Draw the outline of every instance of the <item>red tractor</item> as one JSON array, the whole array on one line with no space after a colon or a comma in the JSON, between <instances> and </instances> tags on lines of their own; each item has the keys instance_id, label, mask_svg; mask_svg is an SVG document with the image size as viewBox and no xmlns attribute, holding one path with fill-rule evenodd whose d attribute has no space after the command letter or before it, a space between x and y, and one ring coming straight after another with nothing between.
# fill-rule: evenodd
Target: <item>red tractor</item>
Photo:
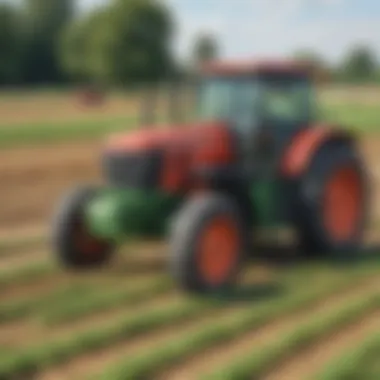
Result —
<instances>
[{"instance_id":1,"label":"red tractor","mask_svg":"<svg viewBox=\"0 0 380 380\"><path fill-rule=\"evenodd\" d=\"M143 237L167 234L169 240L171 269L175 279L186 291L211 292L220 291L233 284L251 245L252 233L262 227L289 226L295 229L306 252L315 252L327 255L342 255L359 251L368 217L368 180L353 137L348 131L318 120L313 92L312 76L308 68L296 63L269 62L243 65L220 63L208 65L202 72L196 91L195 122L173 125L166 129L150 128L111 136L107 141L104 152L104 174L108 184L102 188L81 188L75 190L64 199L57 213L54 226L54 252L66 266L83 268L103 265L108 261L117 245L132 236Z\"/></svg>"}]
</instances>

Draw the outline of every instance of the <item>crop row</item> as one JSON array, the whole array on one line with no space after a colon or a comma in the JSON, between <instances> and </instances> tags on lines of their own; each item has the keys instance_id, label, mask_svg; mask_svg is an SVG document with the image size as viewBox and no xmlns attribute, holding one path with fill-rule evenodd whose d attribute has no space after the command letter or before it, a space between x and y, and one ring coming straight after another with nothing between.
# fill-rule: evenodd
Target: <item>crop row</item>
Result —
<instances>
[{"instance_id":1,"label":"crop row","mask_svg":"<svg viewBox=\"0 0 380 380\"><path fill-rule=\"evenodd\" d=\"M124 358L119 363L114 363L99 376L99 380L118 379L144 379L153 378L155 374L186 359L197 353L228 342L237 339L245 333L261 327L272 321L306 308L343 288L348 282L339 282L335 284L327 283L323 287L309 291L305 291L267 304L259 308L257 305L236 313L234 320L216 320L203 325L198 331L186 332L177 336L174 340L167 342L158 349L157 346L146 352L136 357L129 355L128 359ZM370 302L360 305L361 309L369 310L369 305L373 307L375 300L369 296ZM376 292L376 306L379 297Z\"/></svg>"},{"instance_id":2,"label":"crop row","mask_svg":"<svg viewBox=\"0 0 380 380\"><path fill-rule=\"evenodd\" d=\"M33 236L22 238L15 240L6 240L0 241L0 258L6 258L12 256L21 254L25 255L30 249L34 249L42 247L46 242L42 236L37 235Z\"/></svg>"},{"instance_id":3,"label":"crop row","mask_svg":"<svg viewBox=\"0 0 380 380\"><path fill-rule=\"evenodd\" d=\"M77 299L85 295L87 296L90 289L88 285L79 283L75 283L68 286L63 286L43 296L35 297L16 298L16 299L9 302L2 302L0 305L0 323L3 323L16 320L29 315L34 312L40 312L43 310L51 310L57 304L64 304L72 299Z\"/></svg>"},{"instance_id":4,"label":"crop row","mask_svg":"<svg viewBox=\"0 0 380 380\"><path fill-rule=\"evenodd\" d=\"M95 283L92 291L86 291L86 297L79 297L74 291L81 284L74 284L66 289L59 290L50 296L38 298L14 301L0 306L0 322L19 318L28 313L36 311L41 322L53 326L74 321L92 314L115 308L121 305L136 305L150 300L154 297L169 292L171 288L171 280L166 274L138 280L135 276L133 282L129 279L119 287L114 288L100 289ZM324 281L327 276L348 275L351 271L356 275L364 273L369 275L377 270L377 262L364 262L357 266L346 269L341 273L332 267L325 264L315 264L311 269L309 265L299 267L290 271L285 271L278 279L284 281L290 286L293 282L299 283L307 279L314 282Z\"/></svg>"},{"instance_id":5,"label":"crop row","mask_svg":"<svg viewBox=\"0 0 380 380\"><path fill-rule=\"evenodd\" d=\"M78 280L72 283L64 285L46 294L34 297L27 297L6 302L0 303L0 323L12 321L28 316L35 316L40 323L53 326L73 321L97 312L111 309L123 305L136 305L148 301L154 297L169 291L171 288L171 281L165 276L152 276L148 278L138 279L124 283L109 284L100 288L91 282L87 282Z\"/></svg>"},{"instance_id":6,"label":"crop row","mask_svg":"<svg viewBox=\"0 0 380 380\"><path fill-rule=\"evenodd\" d=\"M7 288L16 284L23 284L44 277L48 277L56 272L56 268L52 265L48 263L38 263L36 264L31 264L16 270L7 270L0 272L0 293Z\"/></svg>"},{"instance_id":7,"label":"crop row","mask_svg":"<svg viewBox=\"0 0 380 380\"><path fill-rule=\"evenodd\" d=\"M155 297L169 292L172 288L172 284L169 278L165 276L157 276L145 281L140 285L128 284L120 288L112 289L106 291L94 292L81 299L77 298L66 301L54 308L49 308L39 313L41 321L45 324L54 326L55 325L74 321L80 318L88 316L94 313L115 308L122 306L134 306L150 300Z\"/></svg>"},{"instance_id":8,"label":"crop row","mask_svg":"<svg viewBox=\"0 0 380 380\"><path fill-rule=\"evenodd\" d=\"M7 375L7 379L12 379L21 374L28 373L64 362L78 355L107 347L117 342L121 342L151 332L160 328L171 326L175 323L182 323L188 321L192 321L196 318L201 318L212 311L217 312L224 308L232 305L228 302L216 300L212 303L208 300L202 300L184 301L142 314L124 317L117 321L113 320L104 325L98 326L67 336L27 347L16 354L11 354L0 358L0 375ZM232 329L228 330L230 335L235 336L248 329L265 324L267 321L306 307L323 298L346 288L357 286L359 280L367 281L368 277L368 271L360 271L356 275L351 274L340 277L334 277L327 279L323 284L316 286L311 290L306 290L302 287L303 279L298 284L294 283L294 291L282 298L275 297L263 304L255 304L240 312L236 312L236 320ZM210 325L205 325L205 331L214 331L215 326L212 322ZM192 334L187 340L192 340ZM214 342L217 343L217 335Z\"/></svg>"},{"instance_id":9,"label":"crop row","mask_svg":"<svg viewBox=\"0 0 380 380\"><path fill-rule=\"evenodd\" d=\"M24 284L32 281L37 280L43 279L53 275L59 273L59 268L56 263L52 262L39 262L37 263L29 263L19 268L15 269L7 269L0 272L0 292L10 287ZM135 278L141 274L137 271L133 272L131 271L128 275L129 278ZM128 262L129 258L123 265L129 268L136 264L132 261ZM133 259L136 259L132 254ZM27 261L27 255L26 257L26 263Z\"/></svg>"},{"instance_id":10,"label":"crop row","mask_svg":"<svg viewBox=\"0 0 380 380\"><path fill-rule=\"evenodd\" d=\"M141 285L129 283L121 288L98 292L90 295L84 299L76 299L71 302L63 302L60 306L53 309L51 308L39 313L43 323L53 326L69 323L98 312L108 311L121 306L134 306L150 300L160 295L169 294L173 287L172 280L165 274L155 276L143 281ZM304 277L304 269L302 268L291 272L278 277L280 282L281 280L290 286L294 282L299 284ZM331 274L325 269L321 270L326 276Z\"/></svg>"},{"instance_id":11,"label":"crop row","mask_svg":"<svg viewBox=\"0 0 380 380\"><path fill-rule=\"evenodd\" d=\"M90 285L85 282L77 281L69 285L65 285L49 293L33 297L18 298L14 300L0 303L0 323L11 321L32 314L38 314L39 320L45 324L56 325L73 321L91 314L113 308L123 304L135 304L147 301L156 296L171 290L171 281L167 275L138 279L134 276L136 282L128 280L119 287L104 289L103 285L99 290L99 284ZM16 271L4 271L0 276L0 292L11 286L25 283L52 275L58 271L52 266L39 264L30 265ZM317 272L323 271L327 273L326 268L318 268ZM302 269L298 271L301 277L306 270ZM85 297L79 297L83 292L86 288ZM291 272L290 277L297 277Z\"/></svg>"},{"instance_id":12,"label":"crop row","mask_svg":"<svg viewBox=\"0 0 380 380\"><path fill-rule=\"evenodd\" d=\"M312 345L317 341L327 336L335 331L339 330L356 321L367 314L380 308L380 295L377 291L365 298L361 296L356 299L348 301L337 309L323 311L317 314L310 320L303 323L294 330L290 332L285 332L282 336L278 336L275 340L263 346L255 348L236 363L222 367L215 373L206 375L204 379L233 380L248 380L254 378L260 378L282 361L302 350L307 348Z\"/></svg>"},{"instance_id":13,"label":"crop row","mask_svg":"<svg viewBox=\"0 0 380 380\"><path fill-rule=\"evenodd\" d=\"M378 331L376 334L372 334L360 344L353 349L350 350L328 364L322 372L316 375L316 380L351 380L371 378L369 372L374 364L379 361L380 355L380 334ZM378 375L377 379L380 379L380 372ZM368 373L367 377L364 375Z\"/></svg>"}]
</instances>

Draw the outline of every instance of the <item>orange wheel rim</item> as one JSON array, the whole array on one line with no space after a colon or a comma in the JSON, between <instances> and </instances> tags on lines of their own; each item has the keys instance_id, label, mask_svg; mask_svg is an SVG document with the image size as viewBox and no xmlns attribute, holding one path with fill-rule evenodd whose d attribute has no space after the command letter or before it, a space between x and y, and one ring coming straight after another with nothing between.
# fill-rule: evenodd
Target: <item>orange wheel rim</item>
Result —
<instances>
[{"instance_id":1,"label":"orange wheel rim","mask_svg":"<svg viewBox=\"0 0 380 380\"><path fill-rule=\"evenodd\" d=\"M325 195L323 211L325 226L328 232L333 239L337 241L346 241L353 237L357 229L362 209L362 200L363 198L361 182L359 174L355 168L348 166L338 170L328 182L325 191Z\"/></svg>"},{"instance_id":2,"label":"orange wheel rim","mask_svg":"<svg viewBox=\"0 0 380 380\"><path fill-rule=\"evenodd\" d=\"M227 217L218 217L211 221L205 229L200 239L199 246L198 256L197 256L200 273L203 279L210 285L215 286L222 284L232 272L237 263L239 246L239 239L237 226L233 221Z\"/></svg>"}]
</instances>

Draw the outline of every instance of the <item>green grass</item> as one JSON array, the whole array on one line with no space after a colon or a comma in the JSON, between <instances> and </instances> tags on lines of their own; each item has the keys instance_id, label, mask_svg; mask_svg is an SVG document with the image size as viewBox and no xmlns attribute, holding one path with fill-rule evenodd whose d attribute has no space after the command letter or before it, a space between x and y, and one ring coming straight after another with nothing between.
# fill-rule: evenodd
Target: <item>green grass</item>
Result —
<instances>
[{"instance_id":1,"label":"green grass","mask_svg":"<svg viewBox=\"0 0 380 380\"><path fill-rule=\"evenodd\" d=\"M329 121L340 124L343 127L354 131L363 132L380 132L380 107L377 105L372 106L368 105L349 104L347 105L334 105L332 106L326 105L322 108L321 117Z\"/></svg>"},{"instance_id":2,"label":"green grass","mask_svg":"<svg viewBox=\"0 0 380 380\"><path fill-rule=\"evenodd\" d=\"M50 123L41 123L25 124L6 127L0 127L0 148L10 148L19 146L60 142L76 141L100 138L112 132L126 131L132 128L136 125L137 120L135 116L127 115L125 116L111 117L101 120L73 121ZM364 105L324 105L321 109L321 118L330 121L338 123L347 128L361 132L373 132L380 131L380 108L376 106Z\"/></svg>"},{"instance_id":3,"label":"green grass","mask_svg":"<svg viewBox=\"0 0 380 380\"><path fill-rule=\"evenodd\" d=\"M166 349L159 350L159 354L165 354L165 363L172 361L195 352L200 349L209 347L240 335L248 329L261 326L271 319L275 319L303 308L327 296L344 289L357 286L360 280L366 280L371 273L377 273L379 268L373 263L367 263L363 266L347 271L341 275L331 273L324 277L323 283L317 285L310 290L304 289L304 277L299 275L306 269L301 267L294 270L294 276L298 278L298 282L287 273L286 277L289 284L288 295L283 298L274 297L261 303L254 302L245 309L234 311L236 318L231 326L220 323L206 323L197 339L204 339L202 347L196 339L195 344L186 345L193 342L194 334L180 334L180 324L192 321L233 306L230 302L223 300L216 300L212 302L206 299L183 300L172 302L166 302L162 308L156 307L142 314L138 312L134 314L123 315L106 323L63 337L59 337L40 343L33 343L17 352L7 354L0 358L0 378L15 379L22 375L29 375L47 368L70 360L78 355L109 347L118 342L122 342L134 337L145 335L160 328L173 326L179 324L178 341L175 342L175 348L180 340L184 345L181 351L171 351L171 345ZM146 357L148 364L153 354L152 362L146 368L150 371L155 369L158 364L153 352L149 352ZM142 360L138 370L145 371L146 360ZM128 360L129 366L136 362ZM187 347L188 351L182 350Z\"/></svg>"},{"instance_id":4,"label":"green grass","mask_svg":"<svg viewBox=\"0 0 380 380\"><path fill-rule=\"evenodd\" d=\"M6 240L0 241L0 259L9 257L14 255L23 254L26 252L30 252L31 249L39 248L46 244L46 238L42 236L36 235L37 236L23 237L19 238L10 240Z\"/></svg>"},{"instance_id":5,"label":"green grass","mask_svg":"<svg viewBox=\"0 0 380 380\"><path fill-rule=\"evenodd\" d=\"M259 328L272 321L306 308L328 296L353 285L352 280L357 286L357 281L353 278L338 279L327 281L322 285L306 291L297 289L302 288L300 282L290 295L280 299L274 299L262 305L254 305L235 313L234 318L229 320L217 319L204 325L197 331L179 333L174 340L166 341L164 345L156 346L141 355L124 358L121 362L115 363L107 369L99 376L99 380L118 379L143 379L154 378L154 374L168 367L176 364L195 354L236 339L247 331Z\"/></svg>"},{"instance_id":6,"label":"green grass","mask_svg":"<svg viewBox=\"0 0 380 380\"><path fill-rule=\"evenodd\" d=\"M315 376L315 380L354 380L361 379L365 380L374 379L380 379L380 333L376 332L375 334L372 333L369 337L328 364L322 371Z\"/></svg>"},{"instance_id":7,"label":"green grass","mask_svg":"<svg viewBox=\"0 0 380 380\"><path fill-rule=\"evenodd\" d=\"M21 267L17 269L7 269L0 272L0 293L8 288L15 286L20 285L38 280L45 279L53 275L59 275L62 270L62 273L67 273L66 269L61 269L54 261L50 262L44 262L31 263ZM129 278L135 278L142 275L138 272L128 273ZM129 265L128 262L123 265Z\"/></svg>"},{"instance_id":8,"label":"green grass","mask_svg":"<svg viewBox=\"0 0 380 380\"><path fill-rule=\"evenodd\" d=\"M335 307L331 310L325 310L313 316L313 318L303 323L293 331L287 332L280 336L274 341L260 347L256 347L236 363L224 366L214 373L206 375L203 379L228 380L247 380L260 378L268 372L280 362L301 351L306 349L320 339L327 337L334 332L348 326L367 314L380 309L380 295L376 290L364 298L361 296L345 302L337 308Z\"/></svg>"},{"instance_id":9,"label":"green grass","mask_svg":"<svg viewBox=\"0 0 380 380\"><path fill-rule=\"evenodd\" d=\"M65 304L71 300L78 300L78 297L88 297L91 293L97 291L89 284L75 283L68 286L63 286L55 290L50 292L46 295L31 298L30 296L23 298L18 298L9 302L4 302L0 304L0 323L3 323L16 320L23 317L28 316L33 313L40 313L46 310L55 310L56 305L60 305Z\"/></svg>"},{"instance_id":10,"label":"green grass","mask_svg":"<svg viewBox=\"0 0 380 380\"><path fill-rule=\"evenodd\" d=\"M80 299L77 298L70 301L63 302L54 308L47 308L43 311L39 311L39 318L42 323L52 326L72 322L78 319L106 310L111 310L123 306L134 306L148 301L158 296L169 292L172 288L172 284L170 280L167 276L162 276L145 281L140 285L133 285L129 283L120 288L97 292Z\"/></svg>"},{"instance_id":11,"label":"green grass","mask_svg":"<svg viewBox=\"0 0 380 380\"><path fill-rule=\"evenodd\" d=\"M51 275L56 272L56 268L52 265L48 263L37 263L28 265L17 270L8 270L0 272L0 292L10 287L15 285L19 285Z\"/></svg>"},{"instance_id":12,"label":"green grass","mask_svg":"<svg viewBox=\"0 0 380 380\"><path fill-rule=\"evenodd\" d=\"M78 121L50 123L36 123L28 125L7 127L0 127L0 148L13 148L17 146L26 146L38 144L42 144L59 142L76 141L99 138L106 135L111 132L127 131L135 125L136 119L130 116L111 118L104 120Z\"/></svg>"}]
</instances>

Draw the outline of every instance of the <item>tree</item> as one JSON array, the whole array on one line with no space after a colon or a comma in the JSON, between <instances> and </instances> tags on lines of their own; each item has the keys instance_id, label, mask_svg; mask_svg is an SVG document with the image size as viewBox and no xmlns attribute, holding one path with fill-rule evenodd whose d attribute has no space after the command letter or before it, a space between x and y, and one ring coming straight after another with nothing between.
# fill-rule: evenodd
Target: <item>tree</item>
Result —
<instances>
[{"instance_id":1,"label":"tree","mask_svg":"<svg viewBox=\"0 0 380 380\"><path fill-rule=\"evenodd\" d=\"M377 64L375 56L371 49L365 46L357 46L349 52L341 65L339 69L340 76L344 79L351 81L364 81L374 79L377 69Z\"/></svg>"},{"instance_id":2,"label":"tree","mask_svg":"<svg viewBox=\"0 0 380 380\"><path fill-rule=\"evenodd\" d=\"M324 64L323 59L316 52L306 49L301 49L297 51L296 51L293 56L296 60L308 63L317 66L323 66Z\"/></svg>"},{"instance_id":3,"label":"tree","mask_svg":"<svg viewBox=\"0 0 380 380\"><path fill-rule=\"evenodd\" d=\"M219 52L219 48L215 37L209 34L201 34L196 37L193 50L193 59L197 65L202 64L215 59L218 58Z\"/></svg>"},{"instance_id":4,"label":"tree","mask_svg":"<svg viewBox=\"0 0 380 380\"><path fill-rule=\"evenodd\" d=\"M173 69L173 62L170 49L172 30L172 18L167 8L161 3L155 0L114 0L111 4L83 18L80 23L68 29L65 35L62 55L65 59L66 68L73 74L79 74L99 83L113 84L130 83L145 81L153 81L170 75Z\"/></svg>"},{"instance_id":5,"label":"tree","mask_svg":"<svg viewBox=\"0 0 380 380\"><path fill-rule=\"evenodd\" d=\"M0 84L14 84L19 79L20 71L19 73L20 67L19 63L20 61L20 39L18 27L17 13L15 9L8 4L2 3L0 6Z\"/></svg>"},{"instance_id":6,"label":"tree","mask_svg":"<svg viewBox=\"0 0 380 380\"><path fill-rule=\"evenodd\" d=\"M310 67L313 72L314 78L319 81L324 81L331 76L331 69L324 60L319 54L311 50L307 49L300 49L293 54L293 59L303 63Z\"/></svg>"},{"instance_id":7,"label":"tree","mask_svg":"<svg viewBox=\"0 0 380 380\"><path fill-rule=\"evenodd\" d=\"M31 83L54 82L62 79L58 56L58 52L56 47L65 26L72 18L74 13L74 0L24 0L24 60L25 64L24 69L26 81Z\"/></svg>"},{"instance_id":8,"label":"tree","mask_svg":"<svg viewBox=\"0 0 380 380\"><path fill-rule=\"evenodd\" d=\"M106 15L107 9L98 9L88 14L83 18L75 20L67 25L61 37L60 44L60 60L62 68L64 71L76 80L89 80L96 76L93 66L94 66L92 49L93 33L97 33L99 27L103 27L103 19Z\"/></svg>"}]
</instances>

